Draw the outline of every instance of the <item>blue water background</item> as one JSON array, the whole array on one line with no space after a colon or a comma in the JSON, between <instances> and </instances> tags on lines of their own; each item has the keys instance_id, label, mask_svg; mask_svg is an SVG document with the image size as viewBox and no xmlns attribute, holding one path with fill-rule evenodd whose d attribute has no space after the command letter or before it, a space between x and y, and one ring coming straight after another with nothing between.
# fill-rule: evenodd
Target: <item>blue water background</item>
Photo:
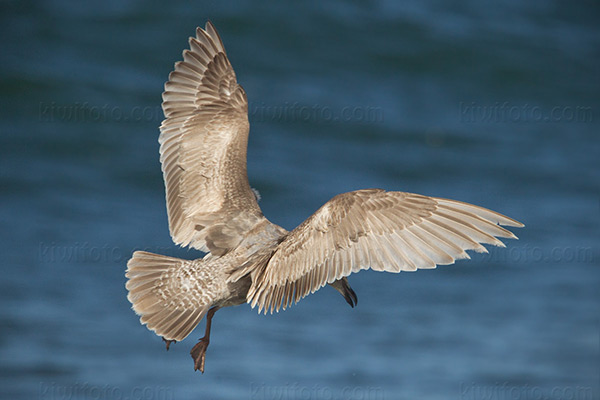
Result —
<instances>
[{"instance_id":1,"label":"blue water background","mask_svg":"<svg viewBox=\"0 0 600 400\"><path fill-rule=\"evenodd\" d=\"M345 399L600 399L600 266L598 251L600 212L600 8L596 2L463 1L235 2L112 2L6 1L0 4L0 133L0 286L0 397L4 399ZM197 26L209 19L218 27L239 80L249 95L251 128L248 166L251 184L263 194L260 206L271 220L291 230L335 194L360 188L377 187L458 199L491 208L524 222L528 227L514 231L521 239L451 266L397 275L365 272L349 277L360 301L352 310L336 292L326 287L285 312L265 317L245 305L217 312L204 375L193 372L189 349L202 334L203 324L185 341L165 351L160 339L139 324L126 299L124 269L131 252L138 248L191 259L201 253L176 247L169 237L157 143L162 85Z\"/></svg>"}]
</instances>

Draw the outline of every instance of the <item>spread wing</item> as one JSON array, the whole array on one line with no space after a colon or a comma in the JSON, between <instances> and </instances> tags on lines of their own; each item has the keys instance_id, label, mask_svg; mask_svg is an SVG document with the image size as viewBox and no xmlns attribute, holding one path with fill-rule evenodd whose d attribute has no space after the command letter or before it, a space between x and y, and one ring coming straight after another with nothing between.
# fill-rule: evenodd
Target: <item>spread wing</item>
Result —
<instances>
[{"instance_id":1,"label":"spread wing","mask_svg":"<svg viewBox=\"0 0 600 400\"><path fill-rule=\"evenodd\" d=\"M368 189L338 195L328 202L287 236L280 244L269 261L256 276L247 297L247 302L265 312L285 308L327 284L364 269L389 272L412 271L423 268L434 268L438 265L451 264L458 259L469 258L466 250L487 252L482 243L505 247L496 237L517 239L515 235L498 225L522 227L521 223L493 211L462 202L401 192L388 192L378 189Z\"/></svg>"},{"instance_id":2,"label":"spread wing","mask_svg":"<svg viewBox=\"0 0 600 400\"><path fill-rule=\"evenodd\" d=\"M239 85L220 38L213 25L208 21L205 29L197 28L196 37L189 39L190 49L183 52L183 61L177 62L165 86L162 107L166 118L160 126L160 159L166 187L166 196L170 233L175 243L184 246L190 245L195 248L217 255L223 255L238 244L245 233L264 218L257 203L256 198L248 183L246 165L246 153L249 130L247 98L243 88Z\"/></svg>"}]
</instances>

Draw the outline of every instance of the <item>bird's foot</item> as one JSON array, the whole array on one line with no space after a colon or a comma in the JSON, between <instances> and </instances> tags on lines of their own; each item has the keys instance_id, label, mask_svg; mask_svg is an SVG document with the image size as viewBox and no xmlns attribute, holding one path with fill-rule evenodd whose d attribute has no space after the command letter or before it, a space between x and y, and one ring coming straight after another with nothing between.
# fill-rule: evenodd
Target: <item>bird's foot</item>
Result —
<instances>
[{"instance_id":1,"label":"bird's foot","mask_svg":"<svg viewBox=\"0 0 600 400\"><path fill-rule=\"evenodd\" d=\"M177 341L175 340L168 340L163 337L162 336L162 340L166 343L166 350L168 351L170 347L171 344L173 343L177 343Z\"/></svg>"},{"instance_id":2,"label":"bird's foot","mask_svg":"<svg viewBox=\"0 0 600 400\"><path fill-rule=\"evenodd\" d=\"M209 344L209 340L203 337L192 349L190 353L194 361L194 371L200 370L204 374L205 359L206 351Z\"/></svg>"}]
</instances>

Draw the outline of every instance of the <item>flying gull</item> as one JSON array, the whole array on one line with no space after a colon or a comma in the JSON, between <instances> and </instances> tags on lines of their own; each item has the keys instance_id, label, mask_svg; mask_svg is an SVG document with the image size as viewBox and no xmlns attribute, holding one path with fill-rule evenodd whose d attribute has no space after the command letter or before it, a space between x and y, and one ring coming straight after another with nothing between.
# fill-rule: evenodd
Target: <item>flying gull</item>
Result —
<instances>
[{"instance_id":1,"label":"flying gull","mask_svg":"<svg viewBox=\"0 0 600 400\"><path fill-rule=\"evenodd\" d=\"M497 237L516 239L514 234L500 226L523 227L521 223L491 210L458 201L409 193L370 189L353 191L335 196L291 232L270 222L262 213L247 177L246 155L249 129L247 96L237 79L215 27L208 21L204 29L197 28L196 36L189 39L190 49L183 52L183 61L177 62L165 85L162 107L166 118L160 126L160 157L166 190L166 201L170 233L176 244L195 248L207 253L202 259L186 260L140 251L134 252L126 267L128 299L142 322L169 344L185 339L206 315L206 334L191 350L195 370L204 371L206 350L209 344L212 317L219 308L246 303L264 313L285 309L328 284L339 292L353 308L358 298L346 279L350 274L367 269L396 273L436 267L470 257L465 251L488 252L482 243L505 247Z\"/></svg>"}]
</instances>

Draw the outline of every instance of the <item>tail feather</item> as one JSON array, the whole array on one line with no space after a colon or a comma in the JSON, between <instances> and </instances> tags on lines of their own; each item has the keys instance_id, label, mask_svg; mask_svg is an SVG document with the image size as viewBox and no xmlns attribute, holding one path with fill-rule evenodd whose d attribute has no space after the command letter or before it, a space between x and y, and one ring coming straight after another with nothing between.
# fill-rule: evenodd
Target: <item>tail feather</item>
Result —
<instances>
[{"instance_id":1,"label":"tail feather","mask_svg":"<svg viewBox=\"0 0 600 400\"><path fill-rule=\"evenodd\" d=\"M202 282L196 279L194 261L190 261L141 251L136 251L128 262L126 276L128 280L125 286L129 292L127 298L132 304L132 308L140 317L140 322L160 336L168 340L180 341L187 337L202 319L211 306L210 297L202 294Z\"/></svg>"}]
</instances>

